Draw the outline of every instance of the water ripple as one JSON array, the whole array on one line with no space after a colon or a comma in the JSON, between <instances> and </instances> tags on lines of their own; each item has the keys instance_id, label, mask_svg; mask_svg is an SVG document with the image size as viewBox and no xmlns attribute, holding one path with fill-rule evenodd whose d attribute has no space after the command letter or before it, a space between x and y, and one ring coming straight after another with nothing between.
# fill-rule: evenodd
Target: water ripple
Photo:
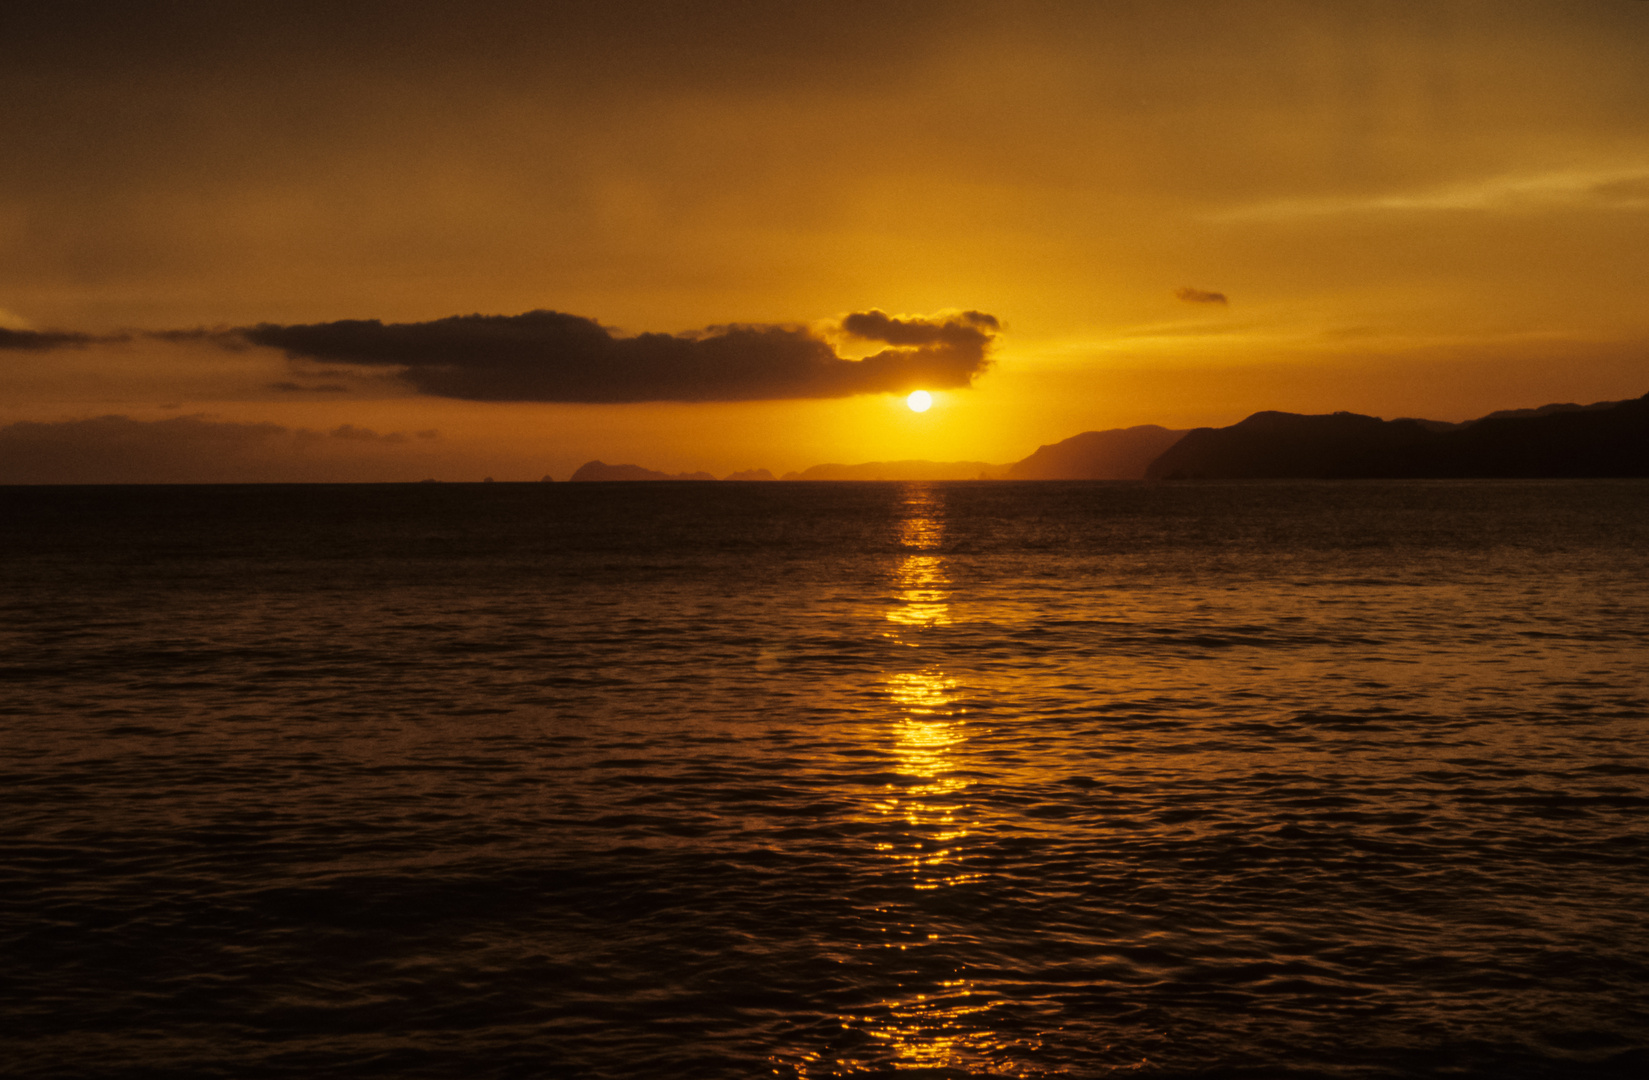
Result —
<instances>
[{"instance_id":1,"label":"water ripple","mask_svg":"<svg viewBox=\"0 0 1649 1080\"><path fill-rule=\"evenodd\" d=\"M1637 483L1203 485L510 485L340 489L16 489L1 493L0 910L8 1076L385 1076L1640 1077L1649 1066L1648 828L1649 489Z\"/></svg>"}]
</instances>

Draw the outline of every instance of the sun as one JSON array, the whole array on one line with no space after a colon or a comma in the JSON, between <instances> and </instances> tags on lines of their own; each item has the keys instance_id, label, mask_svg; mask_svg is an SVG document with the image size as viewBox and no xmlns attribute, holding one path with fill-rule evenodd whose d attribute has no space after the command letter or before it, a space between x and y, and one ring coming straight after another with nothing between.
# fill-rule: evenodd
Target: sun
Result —
<instances>
[{"instance_id":1,"label":"sun","mask_svg":"<svg viewBox=\"0 0 1649 1080\"><path fill-rule=\"evenodd\" d=\"M907 397L906 402L911 410L919 413L927 411L932 406L932 397L926 390L915 390Z\"/></svg>"}]
</instances>

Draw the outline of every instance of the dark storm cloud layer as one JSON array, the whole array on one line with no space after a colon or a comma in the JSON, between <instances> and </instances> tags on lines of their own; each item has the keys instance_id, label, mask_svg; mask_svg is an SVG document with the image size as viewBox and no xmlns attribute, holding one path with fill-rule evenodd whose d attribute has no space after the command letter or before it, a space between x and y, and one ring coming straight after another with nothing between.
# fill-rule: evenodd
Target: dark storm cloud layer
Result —
<instances>
[{"instance_id":1,"label":"dark storm cloud layer","mask_svg":"<svg viewBox=\"0 0 1649 1080\"><path fill-rule=\"evenodd\" d=\"M469 400L589 403L738 401L844 397L857 394L966 387L986 366L997 319L976 311L944 319L893 318L879 311L849 314L842 329L856 337L893 346L861 360L846 359L806 329L792 326L730 325L682 335L651 333L622 338L593 320L550 310L516 315L467 315L417 323L386 324L376 320L351 320L305 325L261 324L238 332L249 343L284 350L290 359L400 368L399 377L424 394Z\"/></svg>"}]
</instances>

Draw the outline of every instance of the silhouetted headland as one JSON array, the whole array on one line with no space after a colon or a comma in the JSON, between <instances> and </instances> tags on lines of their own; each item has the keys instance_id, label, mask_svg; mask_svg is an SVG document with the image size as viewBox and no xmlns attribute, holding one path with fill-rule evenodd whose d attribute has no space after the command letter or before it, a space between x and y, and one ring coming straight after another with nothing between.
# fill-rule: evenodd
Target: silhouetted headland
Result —
<instances>
[{"instance_id":1,"label":"silhouetted headland","mask_svg":"<svg viewBox=\"0 0 1649 1080\"><path fill-rule=\"evenodd\" d=\"M1043 446L1022 461L1006 464L972 461L939 462L919 459L848 464L827 463L783 474L785 481L919 481L1029 479L1070 480L1093 479L1144 479L1149 463L1186 433L1154 425L1143 425L1130 428L1085 432L1057 443ZM709 473L669 474L633 465L611 465L595 460L579 468L571 480L584 481L714 479ZM776 479L768 469L748 469L725 476L728 481L768 481Z\"/></svg>"},{"instance_id":2,"label":"silhouetted headland","mask_svg":"<svg viewBox=\"0 0 1649 1080\"><path fill-rule=\"evenodd\" d=\"M1008 467L1007 475L1009 479L1063 480L1086 479L1142 479L1152 462L1186 434L1185 430L1172 430L1156 425L1143 425L1122 429L1085 432L1057 443L1043 446L1026 458Z\"/></svg>"},{"instance_id":3,"label":"silhouetted headland","mask_svg":"<svg viewBox=\"0 0 1649 1080\"><path fill-rule=\"evenodd\" d=\"M1150 479L1329 478L1564 478L1649 476L1649 395L1635 400L1505 411L1459 425L1411 419L1385 420L1344 411L1323 416L1261 411L1231 427L1193 429L1152 463L1145 473Z\"/></svg>"},{"instance_id":4,"label":"silhouetted headland","mask_svg":"<svg viewBox=\"0 0 1649 1080\"><path fill-rule=\"evenodd\" d=\"M1086 432L1039 448L1025 459L1008 464L906 460L852 464L829 463L783 474L785 481L1107 480L1169 479L1498 478L1649 477L1649 395L1629 401L1549 404L1538 408L1503 410L1466 422L1405 418L1390 420L1348 412L1314 415L1261 411L1232 426L1181 431L1154 425ZM670 474L631 464L611 465L593 460L574 472L573 481L714 480L708 472ZM772 481L775 477L768 469L749 469L727 475L729 481Z\"/></svg>"}]
</instances>

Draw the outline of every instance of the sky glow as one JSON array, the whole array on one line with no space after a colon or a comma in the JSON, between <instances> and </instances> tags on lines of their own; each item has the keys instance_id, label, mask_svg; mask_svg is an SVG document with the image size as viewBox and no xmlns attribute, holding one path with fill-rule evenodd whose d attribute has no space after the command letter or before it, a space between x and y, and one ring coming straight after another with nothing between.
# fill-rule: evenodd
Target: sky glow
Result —
<instances>
[{"instance_id":1,"label":"sky glow","mask_svg":"<svg viewBox=\"0 0 1649 1080\"><path fill-rule=\"evenodd\" d=\"M196 418L143 436L234 441L265 476L383 479L564 476L592 457L684 472L902 459L1010 461L1081 431L1145 424L1228 425L1259 409L1464 419L1499 408L1635 397L1649 388L1649 18L1644 2L1210 0L1195 5L995 4L404 4L385 10L346 3L285 11L191 2L133 7L15 5L0 20L11 59L0 74L0 99L13 103L0 182L0 430L34 448L76 445L77 461L112 453L92 421L115 415L141 425ZM945 390L945 425L914 425L904 399L916 386Z\"/></svg>"}]
</instances>

